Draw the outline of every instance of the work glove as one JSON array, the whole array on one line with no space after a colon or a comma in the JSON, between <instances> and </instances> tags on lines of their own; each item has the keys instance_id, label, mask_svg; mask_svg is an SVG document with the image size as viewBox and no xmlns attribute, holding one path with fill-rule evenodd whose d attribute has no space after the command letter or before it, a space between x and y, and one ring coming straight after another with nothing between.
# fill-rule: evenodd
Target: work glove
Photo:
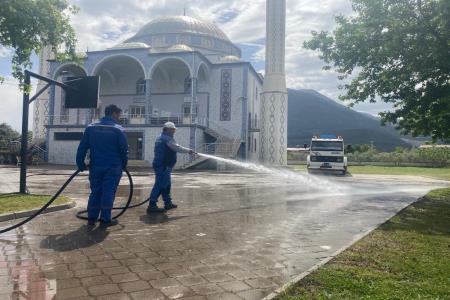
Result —
<instances>
[{"instance_id":1,"label":"work glove","mask_svg":"<svg viewBox=\"0 0 450 300\"><path fill-rule=\"evenodd\" d=\"M83 171L87 170L87 166L84 164L80 165L78 165L78 169L80 172L84 172Z\"/></svg>"},{"instance_id":2,"label":"work glove","mask_svg":"<svg viewBox=\"0 0 450 300\"><path fill-rule=\"evenodd\" d=\"M190 151L189 149L189 154L194 155L196 155L198 153L196 152L195 151L191 149Z\"/></svg>"}]
</instances>

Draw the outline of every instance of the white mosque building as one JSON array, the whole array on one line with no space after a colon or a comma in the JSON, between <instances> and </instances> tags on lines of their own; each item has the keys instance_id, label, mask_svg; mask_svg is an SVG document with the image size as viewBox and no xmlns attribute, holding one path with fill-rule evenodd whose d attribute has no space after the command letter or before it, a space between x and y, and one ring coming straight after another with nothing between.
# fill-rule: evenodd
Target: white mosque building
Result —
<instances>
[{"instance_id":1,"label":"white mosque building","mask_svg":"<svg viewBox=\"0 0 450 300\"><path fill-rule=\"evenodd\" d=\"M172 121L177 125L176 141L180 144L203 152L253 161L264 160L261 142L270 138L261 138L261 112L265 112L262 101L267 91L263 91L264 77L254 69L251 63L242 60L241 51L216 25L187 16L174 16L155 19L144 26L132 37L109 49L86 52L80 64L68 62L63 63L48 59L48 52L42 51L40 72L45 76L61 81L73 76L100 76L100 86L99 105L97 109L68 109L64 107L64 92L58 87L51 87L48 95L40 97L35 105L34 118L34 138L45 140L48 163L75 165L75 154L79 141L86 126L102 117L104 109L108 104L115 104L123 110L122 124L128 137L130 161L152 161L154 142L165 122ZM201 163L202 159L185 156L178 161L177 168L185 168ZM284 44L282 50L282 68L284 73ZM282 160L276 158L275 164L283 164ZM287 115L287 106L284 106L284 120ZM284 27L282 32L284 41Z\"/></svg>"}]
</instances>

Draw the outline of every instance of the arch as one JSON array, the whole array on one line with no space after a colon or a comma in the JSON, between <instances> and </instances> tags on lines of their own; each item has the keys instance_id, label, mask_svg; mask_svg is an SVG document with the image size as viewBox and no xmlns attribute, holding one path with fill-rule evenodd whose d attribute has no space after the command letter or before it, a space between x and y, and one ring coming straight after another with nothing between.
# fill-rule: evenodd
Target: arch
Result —
<instances>
[{"instance_id":1,"label":"arch","mask_svg":"<svg viewBox=\"0 0 450 300\"><path fill-rule=\"evenodd\" d=\"M83 71L86 76L88 73L84 66L82 66L72 62L66 62L57 67L55 71L53 72L52 77L53 80L56 80L59 75L60 72L65 68L70 67L74 67L78 68Z\"/></svg>"},{"instance_id":2,"label":"arch","mask_svg":"<svg viewBox=\"0 0 450 300\"><path fill-rule=\"evenodd\" d=\"M201 61L197 68L195 75L195 76L197 79L201 68L203 67L203 70L205 70L205 75L206 75L208 79L209 77L210 72L209 68L206 63L202 62Z\"/></svg>"},{"instance_id":3,"label":"arch","mask_svg":"<svg viewBox=\"0 0 450 300\"><path fill-rule=\"evenodd\" d=\"M153 74L159 65L166 61L171 60L176 60L180 61L185 64L189 71L189 72L191 79L193 76L193 72L191 67L189 63L184 59L180 57L174 56L167 56L169 57L164 57L157 60L153 63L148 72L148 78L151 79L153 78Z\"/></svg>"},{"instance_id":4,"label":"arch","mask_svg":"<svg viewBox=\"0 0 450 300\"><path fill-rule=\"evenodd\" d=\"M96 64L92 70L91 74L92 76L96 75L98 71L104 63L114 58L121 57L125 57L130 58L136 62L140 65L145 78L147 77L145 68L141 61L135 57L131 55L122 53L117 53L119 54L114 54L107 56L103 58Z\"/></svg>"}]
</instances>

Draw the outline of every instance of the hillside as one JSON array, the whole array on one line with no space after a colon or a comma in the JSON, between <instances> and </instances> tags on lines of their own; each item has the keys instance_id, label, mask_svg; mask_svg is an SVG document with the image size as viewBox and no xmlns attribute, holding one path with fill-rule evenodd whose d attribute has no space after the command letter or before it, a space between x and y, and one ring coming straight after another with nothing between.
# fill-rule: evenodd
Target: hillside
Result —
<instances>
[{"instance_id":1,"label":"hillside","mask_svg":"<svg viewBox=\"0 0 450 300\"><path fill-rule=\"evenodd\" d=\"M409 147L410 145L401 139L402 137L394 128L381 126L379 120L372 116L358 112L338 103L319 93L313 90L292 90L288 90L289 96L288 123L288 146L293 147L297 145L309 144L312 135L323 134L328 133L343 136L346 144L371 144L371 140L377 149L385 151L392 151L396 146Z\"/></svg>"}]
</instances>

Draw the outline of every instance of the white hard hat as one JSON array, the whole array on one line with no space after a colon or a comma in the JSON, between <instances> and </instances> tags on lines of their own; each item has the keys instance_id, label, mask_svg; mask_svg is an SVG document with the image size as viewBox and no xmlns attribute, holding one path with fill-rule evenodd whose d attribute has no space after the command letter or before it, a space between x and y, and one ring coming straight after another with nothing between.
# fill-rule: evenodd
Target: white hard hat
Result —
<instances>
[{"instance_id":1,"label":"white hard hat","mask_svg":"<svg viewBox=\"0 0 450 300\"><path fill-rule=\"evenodd\" d=\"M176 127L174 123L172 122L166 122L163 126L163 128L176 129Z\"/></svg>"}]
</instances>

